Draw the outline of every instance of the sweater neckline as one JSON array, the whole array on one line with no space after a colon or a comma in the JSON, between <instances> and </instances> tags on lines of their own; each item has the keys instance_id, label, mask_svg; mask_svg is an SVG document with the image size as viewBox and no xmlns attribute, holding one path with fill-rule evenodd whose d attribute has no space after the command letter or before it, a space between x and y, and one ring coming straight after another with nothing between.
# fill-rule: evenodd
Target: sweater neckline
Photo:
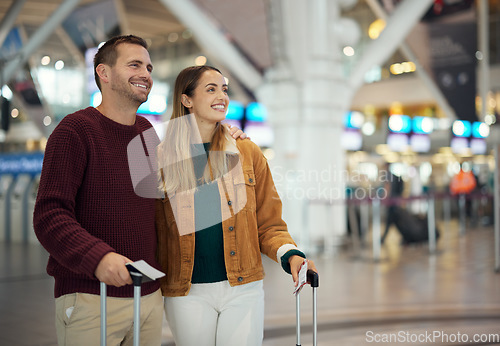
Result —
<instances>
[{"instance_id":1,"label":"sweater neckline","mask_svg":"<svg viewBox=\"0 0 500 346\"><path fill-rule=\"evenodd\" d=\"M91 109L92 113L96 115L96 117L105 123L118 129L126 131L133 131L136 129L138 121L137 114L136 116L135 123L131 125L127 125L119 123L107 117L98 110L97 108L93 107L88 107Z\"/></svg>"}]
</instances>

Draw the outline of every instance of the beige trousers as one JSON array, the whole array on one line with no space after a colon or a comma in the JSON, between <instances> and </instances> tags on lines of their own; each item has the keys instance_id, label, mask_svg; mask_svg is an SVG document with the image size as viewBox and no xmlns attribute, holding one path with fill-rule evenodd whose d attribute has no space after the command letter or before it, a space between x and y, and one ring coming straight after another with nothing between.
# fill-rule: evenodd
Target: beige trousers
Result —
<instances>
[{"instance_id":1,"label":"beige trousers","mask_svg":"<svg viewBox=\"0 0 500 346\"><path fill-rule=\"evenodd\" d=\"M86 293L73 293L56 298L56 326L58 346L84 346L100 344L100 296ZM111 346L120 345L133 345L133 298L121 298L107 297L107 345ZM160 290L141 298L141 328L140 333L141 345L148 345L157 346L161 345L161 337L163 317L163 299Z\"/></svg>"}]
</instances>

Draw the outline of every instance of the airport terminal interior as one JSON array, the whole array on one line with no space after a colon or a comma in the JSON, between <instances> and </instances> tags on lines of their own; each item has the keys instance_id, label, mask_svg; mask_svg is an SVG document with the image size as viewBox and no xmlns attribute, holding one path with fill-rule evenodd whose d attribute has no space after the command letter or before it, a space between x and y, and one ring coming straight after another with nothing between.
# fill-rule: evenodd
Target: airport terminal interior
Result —
<instances>
[{"instance_id":1,"label":"airport terminal interior","mask_svg":"<svg viewBox=\"0 0 500 346\"><path fill-rule=\"evenodd\" d=\"M54 279L46 273L48 255L33 231L33 213L48 137L63 118L79 109L99 106L102 97L94 79L93 57L101 43L116 35L133 34L146 39L153 64L153 89L137 112L151 122L161 139L172 111L172 92L177 74L188 65L211 65L220 69L228 81L230 101L225 122L242 130L260 147L270 166L290 235L318 268L317 308L314 312L311 286L301 290L301 345L456 345L500 345L500 222L499 218L500 108L500 0L0 0L0 345L13 346L57 345L55 325ZM296 310L292 279L272 260L264 256L265 313L263 346L296 345ZM175 345L172 334L164 318L162 345Z\"/></svg>"}]
</instances>

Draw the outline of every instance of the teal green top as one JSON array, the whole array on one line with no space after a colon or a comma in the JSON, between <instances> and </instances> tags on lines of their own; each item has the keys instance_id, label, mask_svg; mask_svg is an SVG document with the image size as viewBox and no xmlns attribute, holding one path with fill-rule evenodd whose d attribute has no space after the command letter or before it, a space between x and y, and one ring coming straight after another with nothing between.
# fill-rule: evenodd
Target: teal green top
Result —
<instances>
[{"instance_id":1,"label":"teal green top","mask_svg":"<svg viewBox=\"0 0 500 346\"><path fill-rule=\"evenodd\" d=\"M227 280L227 276L225 267L223 234L220 198L217 182L200 185L200 186L194 197L195 209L195 221L196 229L202 229L195 233L195 252L193 273L191 278L192 283L212 283ZM200 180L207 164L208 152L210 147L210 143L204 143L203 146L197 144L193 148L193 162L196 178Z\"/></svg>"},{"instance_id":2,"label":"teal green top","mask_svg":"<svg viewBox=\"0 0 500 346\"><path fill-rule=\"evenodd\" d=\"M227 275L225 267L223 234L220 198L217 182L205 184L195 193L195 221L196 229L202 229L195 233L195 248L194 265L191 283L211 283L227 280ZM208 161L208 154L211 143L204 143L203 146L199 145L193 145L193 162L195 173L197 179L201 178ZM289 259L292 255L296 255L306 258L303 252L294 249L287 252L281 257L281 266L286 272L290 274L290 268Z\"/></svg>"}]
</instances>

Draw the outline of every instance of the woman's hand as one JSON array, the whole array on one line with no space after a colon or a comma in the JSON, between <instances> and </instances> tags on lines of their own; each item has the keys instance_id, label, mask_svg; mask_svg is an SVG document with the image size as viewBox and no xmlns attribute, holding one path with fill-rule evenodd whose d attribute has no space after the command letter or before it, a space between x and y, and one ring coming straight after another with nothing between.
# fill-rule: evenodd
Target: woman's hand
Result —
<instances>
[{"instance_id":1,"label":"woman's hand","mask_svg":"<svg viewBox=\"0 0 500 346\"><path fill-rule=\"evenodd\" d=\"M300 256L294 255L289 258L290 268L295 288L298 284L298 274L303 262L307 261L308 269L310 269L316 272L317 273L318 272L313 261L311 260L307 260L302 257Z\"/></svg>"},{"instance_id":2,"label":"woman's hand","mask_svg":"<svg viewBox=\"0 0 500 346\"><path fill-rule=\"evenodd\" d=\"M225 125L229 131L230 135L235 139L241 138L242 139L246 139L247 137L247 136L242 130L235 126L231 126L230 124L225 124Z\"/></svg>"}]
</instances>

